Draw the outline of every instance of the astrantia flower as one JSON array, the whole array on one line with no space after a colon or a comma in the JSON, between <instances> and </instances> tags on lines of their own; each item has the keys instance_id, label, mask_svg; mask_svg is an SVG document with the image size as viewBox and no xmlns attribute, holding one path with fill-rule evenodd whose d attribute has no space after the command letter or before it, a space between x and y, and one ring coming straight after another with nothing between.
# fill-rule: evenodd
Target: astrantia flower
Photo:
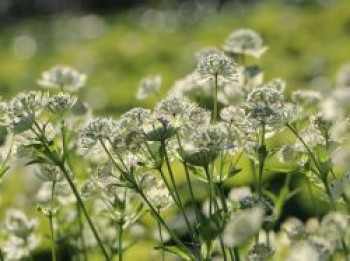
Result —
<instances>
[{"instance_id":1,"label":"astrantia flower","mask_svg":"<svg viewBox=\"0 0 350 261\"><path fill-rule=\"evenodd\" d=\"M238 79L237 66L232 59L228 57L222 53L211 53L202 58L199 62L197 66L197 71L198 75L204 79L213 79L216 77L224 78L230 81L237 81Z\"/></svg>"},{"instance_id":2,"label":"astrantia flower","mask_svg":"<svg viewBox=\"0 0 350 261\"><path fill-rule=\"evenodd\" d=\"M286 233L289 239L290 240L294 242L307 239L308 235L308 233L305 226L299 219L295 218L289 218L282 226L283 231Z\"/></svg>"},{"instance_id":3,"label":"astrantia flower","mask_svg":"<svg viewBox=\"0 0 350 261\"><path fill-rule=\"evenodd\" d=\"M151 95L157 93L161 86L161 77L158 73L158 75L154 75L148 76L142 79L140 83L139 88L137 92L136 98L140 100L143 100L147 98Z\"/></svg>"},{"instance_id":4,"label":"astrantia flower","mask_svg":"<svg viewBox=\"0 0 350 261\"><path fill-rule=\"evenodd\" d=\"M83 153L87 152L89 150L99 143L101 139L103 142L113 136L114 131L115 133L116 127L117 125L115 120L111 118L95 118L86 125L79 133L79 139L80 147Z\"/></svg>"},{"instance_id":5,"label":"astrantia flower","mask_svg":"<svg viewBox=\"0 0 350 261\"><path fill-rule=\"evenodd\" d=\"M61 115L69 110L73 107L77 100L74 96L73 98L69 93L65 93L61 92L59 94L51 96L48 100L46 106L47 109L52 113L56 114Z\"/></svg>"},{"instance_id":6,"label":"astrantia flower","mask_svg":"<svg viewBox=\"0 0 350 261\"><path fill-rule=\"evenodd\" d=\"M262 224L264 212L260 207L244 210L233 214L233 218L229 222L226 227L223 233L223 241L226 246L235 247L239 246L245 243L258 232Z\"/></svg>"},{"instance_id":7,"label":"astrantia flower","mask_svg":"<svg viewBox=\"0 0 350 261\"><path fill-rule=\"evenodd\" d=\"M36 172L36 174L41 180L49 182L55 182L63 180L63 174L60 168L56 166L48 164L40 164L38 169Z\"/></svg>"},{"instance_id":8,"label":"astrantia flower","mask_svg":"<svg viewBox=\"0 0 350 261\"><path fill-rule=\"evenodd\" d=\"M283 125L282 118L284 106L284 98L282 94L277 90L273 88L265 87L254 89L248 94L246 105L248 116L253 125L257 127L262 125L269 126Z\"/></svg>"},{"instance_id":9,"label":"astrantia flower","mask_svg":"<svg viewBox=\"0 0 350 261\"><path fill-rule=\"evenodd\" d=\"M236 106L229 106L227 107L226 107L220 112L220 116L222 120L230 124L230 125L239 126L243 124L244 124L246 118L245 111L244 109Z\"/></svg>"},{"instance_id":10,"label":"astrantia flower","mask_svg":"<svg viewBox=\"0 0 350 261\"><path fill-rule=\"evenodd\" d=\"M10 120L10 124L12 129L15 133L20 133L25 131L32 127L33 123L46 105L48 95L45 93L34 91L28 92L22 92L17 95L9 102L8 107L8 115Z\"/></svg>"},{"instance_id":11,"label":"astrantia flower","mask_svg":"<svg viewBox=\"0 0 350 261\"><path fill-rule=\"evenodd\" d=\"M151 203L156 209L163 210L167 209L173 205L174 203L169 191L166 187L163 182L159 180L155 180L153 184L147 188L146 189L146 195Z\"/></svg>"},{"instance_id":12,"label":"astrantia flower","mask_svg":"<svg viewBox=\"0 0 350 261\"><path fill-rule=\"evenodd\" d=\"M6 102L2 101L0 101L0 126L7 126L9 121L8 114L8 104Z\"/></svg>"},{"instance_id":13,"label":"astrantia flower","mask_svg":"<svg viewBox=\"0 0 350 261\"><path fill-rule=\"evenodd\" d=\"M57 65L44 72L38 82L39 85L45 88L51 88L64 90L71 91L78 91L82 87L83 87L86 81L86 75L82 74L73 68L67 66L61 65Z\"/></svg>"},{"instance_id":14,"label":"astrantia flower","mask_svg":"<svg viewBox=\"0 0 350 261\"><path fill-rule=\"evenodd\" d=\"M2 250L3 250L6 260L22 260L29 257L31 252L39 245L39 239L36 235L32 234L26 238L21 238L14 236L9 236L6 241L4 245Z\"/></svg>"},{"instance_id":15,"label":"astrantia flower","mask_svg":"<svg viewBox=\"0 0 350 261\"><path fill-rule=\"evenodd\" d=\"M166 117L166 115L159 115L155 114L152 118L148 119L143 125L143 133L146 140L151 141L158 141L163 142L168 139L175 135L177 132L179 127L179 123L176 120L169 117Z\"/></svg>"},{"instance_id":16,"label":"astrantia flower","mask_svg":"<svg viewBox=\"0 0 350 261\"><path fill-rule=\"evenodd\" d=\"M230 34L228 38L225 41L223 48L225 52L234 54L238 54L249 55L259 58L267 49L267 47L263 45L263 41L261 37L254 31L250 29L238 29Z\"/></svg>"},{"instance_id":17,"label":"astrantia flower","mask_svg":"<svg viewBox=\"0 0 350 261\"><path fill-rule=\"evenodd\" d=\"M300 149L300 147L288 145L283 145L279 151L277 153L277 157L279 160L280 161L284 163L291 163L295 162L299 165L301 166L306 162L307 158L308 157L304 157L304 151Z\"/></svg>"},{"instance_id":18,"label":"astrantia flower","mask_svg":"<svg viewBox=\"0 0 350 261\"><path fill-rule=\"evenodd\" d=\"M25 238L29 237L37 226L37 220L33 219L29 219L23 212L19 210L12 209L8 211L7 211L4 225L4 229L8 232L7 233L15 236L21 238Z\"/></svg>"}]
</instances>

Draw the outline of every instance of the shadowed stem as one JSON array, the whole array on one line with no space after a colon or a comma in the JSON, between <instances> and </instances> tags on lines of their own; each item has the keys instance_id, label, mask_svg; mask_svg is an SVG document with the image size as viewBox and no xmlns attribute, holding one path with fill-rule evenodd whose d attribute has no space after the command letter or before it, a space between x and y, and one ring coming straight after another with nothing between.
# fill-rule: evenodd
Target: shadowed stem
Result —
<instances>
[{"instance_id":1,"label":"shadowed stem","mask_svg":"<svg viewBox=\"0 0 350 261\"><path fill-rule=\"evenodd\" d=\"M37 123L33 123L38 129L42 135L38 134L35 130L33 130L39 139L43 144L44 145L44 149L48 157L54 162L57 167L59 167L68 183L77 201L80 206L85 217L94 236L104 256L106 261L110 261L109 255L104 247L101 239L94 224L93 223L90 217L83 201L72 179L71 178L69 173L65 166L64 162L58 157L56 152L51 150L49 144L48 146L49 143L46 138L43 134L40 127Z\"/></svg>"}]
</instances>

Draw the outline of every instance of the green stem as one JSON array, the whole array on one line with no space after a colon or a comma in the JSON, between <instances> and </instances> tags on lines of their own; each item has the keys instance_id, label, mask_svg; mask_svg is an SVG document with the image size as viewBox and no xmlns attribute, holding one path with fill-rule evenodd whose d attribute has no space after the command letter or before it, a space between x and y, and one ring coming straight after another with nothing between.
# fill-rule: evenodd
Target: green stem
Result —
<instances>
[{"instance_id":1,"label":"green stem","mask_svg":"<svg viewBox=\"0 0 350 261\"><path fill-rule=\"evenodd\" d=\"M197 232L193 229L189 221L187 216L181 199L175 180L173 172L171 166L167 150L166 149L166 145L164 141L162 143L161 141L161 146L163 149L166 165L169 173L172 184L173 185L176 197L177 197L180 210L181 211L184 218L186 224L189 230L191 236L194 242L198 240L195 239L198 238Z\"/></svg>"},{"instance_id":2,"label":"green stem","mask_svg":"<svg viewBox=\"0 0 350 261\"><path fill-rule=\"evenodd\" d=\"M56 261L56 242L54 230L53 223L53 216L52 209L50 209L49 216L49 221L51 236L51 251L52 261ZM53 181L51 193L51 203L53 206L54 197L54 193L55 189L56 181Z\"/></svg>"},{"instance_id":3,"label":"green stem","mask_svg":"<svg viewBox=\"0 0 350 261\"><path fill-rule=\"evenodd\" d=\"M161 225L159 221L157 219L157 223L159 234L160 240L162 249L161 252L162 257L162 261L165 261L165 257L164 244L162 232ZM158 213L160 216L160 211L158 208Z\"/></svg>"},{"instance_id":4,"label":"green stem","mask_svg":"<svg viewBox=\"0 0 350 261\"><path fill-rule=\"evenodd\" d=\"M97 231L97 230L90 217L83 201L78 191L65 166L63 161L58 158L57 153L54 152L56 151L51 151L51 150L48 144L49 144L46 138L41 131L42 135L38 135L38 137L42 142L44 146L44 148L47 154L56 165L56 166L60 168L66 179L76 199L82 210L84 215L95 238L104 256L106 261L110 261L108 254L106 250L103 245L102 241ZM37 127L39 131L41 130L40 126L35 122L35 126Z\"/></svg>"},{"instance_id":5,"label":"green stem","mask_svg":"<svg viewBox=\"0 0 350 261\"><path fill-rule=\"evenodd\" d=\"M83 232L84 231L84 227L82 221L81 210L79 204L76 204L77 213L77 217L79 226L81 242L83 254L83 260L86 261L88 260L86 247L85 240Z\"/></svg>"},{"instance_id":6,"label":"green stem","mask_svg":"<svg viewBox=\"0 0 350 261\"><path fill-rule=\"evenodd\" d=\"M265 125L263 122L262 127L261 142L259 148L258 154L259 160L259 166L258 171L259 169L258 184L258 193L260 199L262 195L262 184L263 174L265 162L267 155L266 147L265 142Z\"/></svg>"},{"instance_id":7,"label":"green stem","mask_svg":"<svg viewBox=\"0 0 350 261\"><path fill-rule=\"evenodd\" d=\"M187 248L173 231L166 223L158 213L146 196L136 183L134 183L134 189L141 197L148 206L150 209L155 218L161 223L174 241L184 252L193 258L191 251ZM132 181L125 175L124 171L122 171L109 151L102 140L100 140L100 143L110 159L111 159L114 165L120 170L123 177L130 181Z\"/></svg>"},{"instance_id":8,"label":"green stem","mask_svg":"<svg viewBox=\"0 0 350 261\"><path fill-rule=\"evenodd\" d=\"M187 182L190 194L192 206L194 210L196 218L196 221L198 224L199 220L199 216L198 209L196 205L195 200L192 183L190 177L189 170L186 162L184 161L182 161L182 164L184 168ZM177 133L177 139L180 151L182 151L182 144L179 136Z\"/></svg>"},{"instance_id":9,"label":"green stem","mask_svg":"<svg viewBox=\"0 0 350 261\"><path fill-rule=\"evenodd\" d=\"M209 170L207 165L206 167L205 165L204 169L209 185L209 217L211 220L212 212L213 197L212 192L212 183Z\"/></svg>"},{"instance_id":10,"label":"green stem","mask_svg":"<svg viewBox=\"0 0 350 261\"><path fill-rule=\"evenodd\" d=\"M213 113L213 123L215 123L217 122L218 112L218 96L217 98L218 94L218 76L219 75L215 74L214 79L213 98L214 96Z\"/></svg>"},{"instance_id":11,"label":"green stem","mask_svg":"<svg viewBox=\"0 0 350 261\"><path fill-rule=\"evenodd\" d=\"M49 215L49 220L51 236L51 251L52 261L56 261L56 248L55 246L56 242L55 237L53 223L53 217L51 212Z\"/></svg>"},{"instance_id":12,"label":"green stem","mask_svg":"<svg viewBox=\"0 0 350 261\"><path fill-rule=\"evenodd\" d=\"M123 259L123 222L120 222L119 226L118 241L118 253L119 261L122 261Z\"/></svg>"}]
</instances>

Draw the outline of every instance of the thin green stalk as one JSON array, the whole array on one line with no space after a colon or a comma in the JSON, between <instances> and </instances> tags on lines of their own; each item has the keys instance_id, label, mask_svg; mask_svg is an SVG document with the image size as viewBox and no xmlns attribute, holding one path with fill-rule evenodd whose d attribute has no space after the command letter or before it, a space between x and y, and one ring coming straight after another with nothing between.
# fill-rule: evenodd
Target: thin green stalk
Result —
<instances>
[{"instance_id":1,"label":"thin green stalk","mask_svg":"<svg viewBox=\"0 0 350 261\"><path fill-rule=\"evenodd\" d=\"M161 249L162 247L161 253L162 257L162 261L165 261L165 257L164 244L162 232L161 225L159 221L157 219L157 223L159 235L161 244ZM158 213L160 216L160 209L158 209Z\"/></svg>"},{"instance_id":2,"label":"thin green stalk","mask_svg":"<svg viewBox=\"0 0 350 261\"><path fill-rule=\"evenodd\" d=\"M182 164L184 168L187 182L190 194L192 206L194 210L196 218L196 221L198 224L199 220L199 216L198 209L196 205L195 200L192 183L190 177L189 170L186 162L184 161L182 161ZM182 150L182 144L179 136L177 133L177 139L180 151Z\"/></svg>"},{"instance_id":3,"label":"thin green stalk","mask_svg":"<svg viewBox=\"0 0 350 261\"><path fill-rule=\"evenodd\" d=\"M209 186L209 216L211 219L212 213L212 205L213 199L212 190L212 186L211 182L212 183L209 170L207 165L206 167L205 165L204 169L206 176L208 180Z\"/></svg>"},{"instance_id":4,"label":"thin green stalk","mask_svg":"<svg viewBox=\"0 0 350 261\"><path fill-rule=\"evenodd\" d=\"M163 142L162 141L161 146L163 149L166 166L169 174L172 185L180 207L180 209L183 213L185 219L188 224L189 228L191 227L189 223L188 219L183 206L179 192L177 187L172 169L170 161L166 147L165 142Z\"/></svg>"},{"instance_id":5,"label":"thin green stalk","mask_svg":"<svg viewBox=\"0 0 350 261\"><path fill-rule=\"evenodd\" d=\"M79 205L80 205L84 215L99 246L104 256L107 261L110 261L108 254L97 231L97 230L90 217L83 201L79 193L64 164L58 157L56 152L55 151L51 151L50 147L48 146L48 142L45 136L43 134L38 136L38 137L42 142L44 146L45 151L47 154L56 165L56 166L60 168L72 191ZM39 131L41 130L40 126L35 122L35 126L37 127Z\"/></svg>"},{"instance_id":6,"label":"thin green stalk","mask_svg":"<svg viewBox=\"0 0 350 261\"><path fill-rule=\"evenodd\" d=\"M219 239L220 245L222 254L223 254L224 261L227 261L227 255L225 247L223 241L222 237L220 234Z\"/></svg>"},{"instance_id":7,"label":"thin green stalk","mask_svg":"<svg viewBox=\"0 0 350 261\"><path fill-rule=\"evenodd\" d=\"M52 261L56 261L56 242L54 230L53 223L53 215L52 210L50 210L48 218L49 218L50 231L51 235L51 251ZM54 194L56 183L57 182L53 181L51 193L51 204L53 204L54 198Z\"/></svg>"},{"instance_id":8,"label":"thin green stalk","mask_svg":"<svg viewBox=\"0 0 350 261\"><path fill-rule=\"evenodd\" d=\"M56 256L55 237L53 223L53 217L51 212L49 215L49 220L51 236L51 251L52 261L56 261Z\"/></svg>"},{"instance_id":9,"label":"thin green stalk","mask_svg":"<svg viewBox=\"0 0 350 261\"><path fill-rule=\"evenodd\" d=\"M186 224L189 230L191 238L192 238L194 242L198 241L195 239L198 238L198 235L194 228L191 225L186 214L183 204L181 200L177 186L175 180L173 172L171 166L167 150L166 151L166 146L164 140L162 143L161 141L161 146L163 149L165 161L168 171L172 184L174 188L175 194L178 200L178 203Z\"/></svg>"},{"instance_id":10,"label":"thin green stalk","mask_svg":"<svg viewBox=\"0 0 350 261\"><path fill-rule=\"evenodd\" d=\"M194 259L194 258L191 252L182 242L178 237L158 213L154 207L150 202L143 192L137 186L136 190L148 206L155 217L160 223L160 224L164 226L164 227L167 231L176 244L186 253Z\"/></svg>"},{"instance_id":11,"label":"thin green stalk","mask_svg":"<svg viewBox=\"0 0 350 261\"><path fill-rule=\"evenodd\" d=\"M118 241L118 253L119 261L123 261L123 222L120 222L119 226Z\"/></svg>"},{"instance_id":12,"label":"thin green stalk","mask_svg":"<svg viewBox=\"0 0 350 261\"><path fill-rule=\"evenodd\" d=\"M237 247L233 248L234 259L232 260L236 261L240 261L240 258L239 253L237 248L235 248Z\"/></svg>"},{"instance_id":13,"label":"thin green stalk","mask_svg":"<svg viewBox=\"0 0 350 261\"><path fill-rule=\"evenodd\" d=\"M213 97L214 98L213 111L213 123L215 123L217 122L218 112L218 76L219 75L215 74L214 79Z\"/></svg>"},{"instance_id":14,"label":"thin green stalk","mask_svg":"<svg viewBox=\"0 0 350 261\"><path fill-rule=\"evenodd\" d=\"M0 248L0 261L4 261L3 253L2 252Z\"/></svg>"},{"instance_id":15,"label":"thin green stalk","mask_svg":"<svg viewBox=\"0 0 350 261\"><path fill-rule=\"evenodd\" d=\"M330 191L329 185L328 183L327 176L323 174L323 171L321 167L314 154L309 147L298 133L290 124L286 124L286 125L289 129L295 136L303 145L307 151L311 159L314 163L316 167L319 172L319 177L321 180L325 188L326 193L330 201L330 205L333 210L337 209L336 208L335 202Z\"/></svg>"},{"instance_id":16,"label":"thin green stalk","mask_svg":"<svg viewBox=\"0 0 350 261\"><path fill-rule=\"evenodd\" d=\"M135 190L141 197L148 206L150 209L155 218L164 226L166 230L177 245L186 253L193 258L193 256L189 249L187 248L173 231L166 223L158 213L150 202L146 196L136 183L134 183L135 189L134 187ZM128 179L130 178L124 175L126 174L122 171L109 151L102 140L100 140L100 143L110 159L111 159L113 163L121 172L124 178Z\"/></svg>"},{"instance_id":17,"label":"thin green stalk","mask_svg":"<svg viewBox=\"0 0 350 261\"><path fill-rule=\"evenodd\" d=\"M79 204L76 204L77 213L77 217L79 226L81 242L81 244L83 252L83 260L86 261L88 260L86 247L85 240L83 232L84 231L84 227L82 221L81 210Z\"/></svg>"},{"instance_id":18,"label":"thin green stalk","mask_svg":"<svg viewBox=\"0 0 350 261\"><path fill-rule=\"evenodd\" d=\"M265 125L263 122L262 127L261 142L259 146L258 156L259 160L259 164L258 173L259 174L258 179L258 191L259 199L262 195L262 184L263 174L265 162L267 155L265 141Z\"/></svg>"}]
</instances>

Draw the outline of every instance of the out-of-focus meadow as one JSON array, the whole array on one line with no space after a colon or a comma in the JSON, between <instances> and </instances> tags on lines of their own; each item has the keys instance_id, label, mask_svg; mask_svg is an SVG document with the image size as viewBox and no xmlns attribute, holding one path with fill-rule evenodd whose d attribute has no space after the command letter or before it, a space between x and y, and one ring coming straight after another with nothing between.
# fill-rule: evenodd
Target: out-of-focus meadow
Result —
<instances>
[{"instance_id":1,"label":"out-of-focus meadow","mask_svg":"<svg viewBox=\"0 0 350 261\"><path fill-rule=\"evenodd\" d=\"M336 71L344 63L350 61L350 0L307 1L276 1L243 1L224 5L218 10L215 1L197 1L197 5L187 3L157 6L138 6L123 11L103 13L63 13L51 16L28 17L13 23L5 24L0 28L0 55L1 59L0 74L0 95L5 98L10 97L18 91L38 88L36 81L40 76L41 72L56 64L66 64L77 68L88 75L87 87L82 90L82 98L88 102L96 113L103 115L118 115L135 106L151 107L157 101L156 97L140 102L135 97L140 79L145 75L158 73L162 75L162 88L160 93L164 95L176 80L191 72L195 65L195 52L203 47L212 46L221 46L224 40L230 32L238 28L251 28L260 33L269 49L261 60L248 60L247 63L257 63L266 69L265 76L266 80L278 77L285 79L287 83L287 92L299 88L323 88L334 83ZM29 178L16 175L10 181L5 180L0 188L0 209L13 205L18 199L16 191L29 189L24 185ZM150 247L145 241L136 245L126 254L127 260L151 260ZM306 214L309 203L306 198L300 196L289 205L292 208L305 209ZM239 183L248 182L250 177L241 172L233 182ZM290 213L296 213L295 209L290 209ZM321 212L321 208L313 211Z\"/></svg>"}]
</instances>

